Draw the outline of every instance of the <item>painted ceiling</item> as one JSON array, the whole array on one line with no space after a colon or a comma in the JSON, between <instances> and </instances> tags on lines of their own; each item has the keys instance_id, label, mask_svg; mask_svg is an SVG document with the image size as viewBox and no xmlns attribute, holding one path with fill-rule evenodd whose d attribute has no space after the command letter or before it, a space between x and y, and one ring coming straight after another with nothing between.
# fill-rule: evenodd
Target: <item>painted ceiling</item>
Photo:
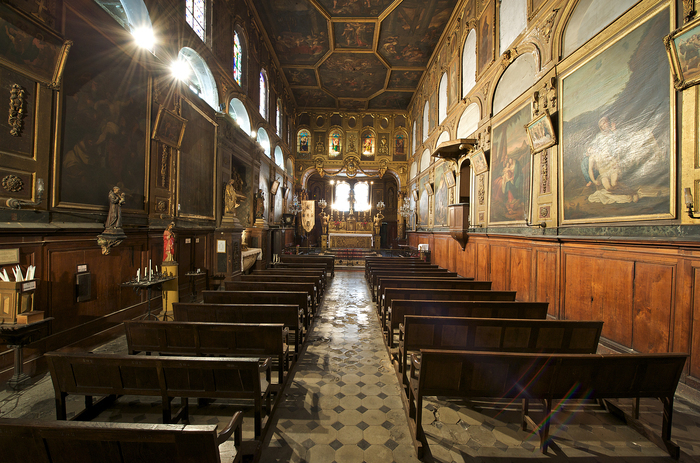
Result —
<instances>
[{"instance_id":1,"label":"painted ceiling","mask_svg":"<svg viewBox=\"0 0 700 463\"><path fill-rule=\"evenodd\" d=\"M399 110L406 109L452 14L458 0L258 0L252 3L261 20L299 108L307 110L336 109L355 111L368 110Z\"/></svg>"}]
</instances>

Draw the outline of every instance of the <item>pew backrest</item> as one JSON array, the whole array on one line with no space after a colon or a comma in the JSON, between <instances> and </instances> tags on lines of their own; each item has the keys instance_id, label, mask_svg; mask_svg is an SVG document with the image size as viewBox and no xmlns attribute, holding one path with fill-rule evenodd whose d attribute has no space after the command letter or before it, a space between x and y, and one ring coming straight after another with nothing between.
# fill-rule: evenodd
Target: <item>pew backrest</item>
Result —
<instances>
[{"instance_id":1,"label":"pew backrest","mask_svg":"<svg viewBox=\"0 0 700 463\"><path fill-rule=\"evenodd\" d=\"M309 305L311 314L315 314L317 310L317 299L315 289L315 284L298 282L294 281L282 282L235 281L228 281L224 283L224 291L273 291L306 292L308 295L307 304Z\"/></svg>"},{"instance_id":2,"label":"pew backrest","mask_svg":"<svg viewBox=\"0 0 700 463\"><path fill-rule=\"evenodd\" d=\"M203 302L210 304L269 304L298 305L303 312L304 316L303 324L305 329L308 329L311 315L310 308L308 301L308 293L299 291L294 292L288 291L202 291Z\"/></svg>"}]
</instances>

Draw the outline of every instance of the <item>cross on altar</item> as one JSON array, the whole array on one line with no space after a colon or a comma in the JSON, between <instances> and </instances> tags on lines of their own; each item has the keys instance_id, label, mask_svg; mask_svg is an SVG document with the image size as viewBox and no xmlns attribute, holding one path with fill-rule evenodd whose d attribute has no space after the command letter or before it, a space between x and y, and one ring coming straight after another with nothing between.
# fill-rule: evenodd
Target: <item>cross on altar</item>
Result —
<instances>
[{"instance_id":1,"label":"cross on altar","mask_svg":"<svg viewBox=\"0 0 700 463\"><path fill-rule=\"evenodd\" d=\"M354 190L350 190L349 195L348 201L349 203L349 215L353 215L354 213L354 205L356 201L355 199Z\"/></svg>"}]
</instances>

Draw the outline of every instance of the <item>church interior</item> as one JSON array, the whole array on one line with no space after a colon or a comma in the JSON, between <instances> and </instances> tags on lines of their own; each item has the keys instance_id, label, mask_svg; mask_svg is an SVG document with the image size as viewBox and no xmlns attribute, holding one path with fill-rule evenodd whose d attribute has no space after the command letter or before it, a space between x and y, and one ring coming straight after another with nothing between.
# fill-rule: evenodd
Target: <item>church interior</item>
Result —
<instances>
[{"instance_id":1,"label":"church interior","mask_svg":"<svg viewBox=\"0 0 700 463\"><path fill-rule=\"evenodd\" d=\"M171 399L145 396L92 410L92 395L132 395L124 383L122 392L59 389L61 371L99 379L85 355L124 357L108 377L126 375L148 382L130 362L133 329L152 344L137 351L160 352L170 323L240 325L236 334L196 334L197 356L224 357L213 341L228 342L255 361L216 360L242 378L244 368L267 368L266 391L231 419L230 407L205 405L250 397L224 390L188 402L184 385L174 423L214 425L226 435L219 461L510 461L545 458L557 461L700 461L700 308L700 13L694 0L0 0L0 86L6 90L8 116L0 119L0 425L18 419L39 419L62 431L58 423L168 423ZM532 390L532 416L548 416L525 431L528 405L512 396L505 411L449 397L449 386L421 398L431 360L439 377L466 395L467 373L449 375L448 356L431 359L440 337L456 336L453 347L474 337L463 320L447 327L414 327L421 346L409 350L409 320L463 316L434 303L440 296L482 315L497 306L540 311L526 318L563 326L518 355L593 355L603 364L613 358L647 359L641 370L618 364L611 376L634 376L633 389L619 394L588 391L606 408L580 404L569 408ZM245 343L265 337L242 332L250 323L282 327L284 354L263 356ZM591 352L549 350L562 337L573 342L595 341ZM607 411L614 408L634 423L639 420L639 400L652 421L633 429ZM172 462L195 447L164 445L155 454ZM598 323L595 334L575 336L564 323ZM156 335L135 324L141 321L164 323ZM216 314L199 319L199 307L218 306ZM670 395L663 395L660 377L673 383ZM241 307L235 316L224 314L226 305ZM654 391L640 385L655 375ZM422 300L423 308L409 308L408 300Z\"/></svg>"}]
</instances>

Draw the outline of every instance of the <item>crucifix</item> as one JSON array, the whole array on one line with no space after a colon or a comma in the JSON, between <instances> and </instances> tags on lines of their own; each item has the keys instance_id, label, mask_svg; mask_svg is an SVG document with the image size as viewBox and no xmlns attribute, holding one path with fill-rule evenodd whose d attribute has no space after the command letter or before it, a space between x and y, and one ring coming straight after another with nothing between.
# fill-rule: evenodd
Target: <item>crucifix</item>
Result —
<instances>
[{"instance_id":1,"label":"crucifix","mask_svg":"<svg viewBox=\"0 0 700 463\"><path fill-rule=\"evenodd\" d=\"M348 199L349 205L349 216L355 215L354 214L354 205L356 201L355 199L354 190L350 190Z\"/></svg>"}]
</instances>

